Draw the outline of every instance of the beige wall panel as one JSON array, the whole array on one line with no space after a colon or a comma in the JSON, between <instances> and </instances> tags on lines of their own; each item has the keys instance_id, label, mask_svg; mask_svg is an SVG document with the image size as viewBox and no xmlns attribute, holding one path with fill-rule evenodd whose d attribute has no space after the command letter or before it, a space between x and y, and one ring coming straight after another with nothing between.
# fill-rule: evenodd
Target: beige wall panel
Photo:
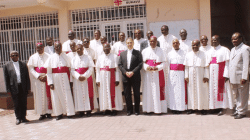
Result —
<instances>
[{"instance_id":1,"label":"beige wall panel","mask_svg":"<svg viewBox=\"0 0 250 140\"><path fill-rule=\"evenodd\" d=\"M199 19L199 0L156 0L158 1L152 0L146 0L147 14L147 18L149 23L152 22L172 21L177 20L184 20L195 19Z\"/></svg>"},{"instance_id":2,"label":"beige wall panel","mask_svg":"<svg viewBox=\"0 0 250 140\"><path fill-rule=\"evenodd\" d=\"M97 7L111 6L115 5L113 4L113 0L84 0L80 1L68 2L69 8L69 10L80 9L94 8Z\"/></svg>"},{"instance_id":3,"label":"beige wall panel","mask_svg":"<svg viewBox=\"0 0 250 140\"><path fill-rule=\"evenodd\" d=\"M0 10L0 17L13 16L19 15L32 14L47 12L57 11L55 10L57 9L50 8L43 6L31 6L33 7L17 8L2 10Z\"/></svg>"}]
</instances>

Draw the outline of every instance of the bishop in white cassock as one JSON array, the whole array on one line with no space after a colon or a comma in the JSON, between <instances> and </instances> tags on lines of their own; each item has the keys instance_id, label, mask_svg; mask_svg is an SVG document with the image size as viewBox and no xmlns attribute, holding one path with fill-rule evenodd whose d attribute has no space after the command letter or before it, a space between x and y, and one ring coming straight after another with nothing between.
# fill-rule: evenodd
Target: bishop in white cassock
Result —
<instances>
[{"instance_id":1,"label":"bishop in white cassock","mask_svg":"<svg viewBox=\"0 0 250 140\"><path fill-rule=\"evenodd\" d=\"M83 54L83 45L79 44L78 44L76 50L77 48L77 53L76 57L73 58L71 62L71 73L73 77L73 82L74 88L73 86L74 97L75 107L75 111L80 111L80 116L84 116L82 111L87 111L87 115L90 116L92 110L97 109L98 107L95 86L96 86L95 81L94 82L92 76L94 65L92 58L90 56Z\"/></svg>"},{"instance_id":2,"label":"bishop in white cassock","mask_svg":"<svg viewBox=\"0 0 250 140\"><path fill-rule=\"evenodd\" d=\"M192 42L192 51L186 54L185 61L184 59L185 71L185 79L188 84L188 107L189 111L186 113L190 114L193 113L193 110L203 110L200 112L204 115L207 114L207 110L209 109L209 97L208 86L209 70L207 57L204 51L199 51L200 44L200 40L195 40L193 41Z\"/></svg>"},{"instance_id":3,"label":"bishop in white cassock","mask_svg":"<svg viewBox=\"0 0 250 140\"><path fill-rule=\"evenodd\" d=\"M184 74L185 66L183 65L184 63L185 55L186 55L185 51L179 48L179 44L180 46L178 39L174 39L173 41L173 45L174 49L168 53L167 60L169 72L167 84L167 92L168 106L172 111L174 114L178 114L181 112L179 111L184 111L187 107L187 90L184 78L185 75Z\"/></svg>"},{"instance_id":4,"label":"bishop in white cassock","mask_svg":"<svg viewBox=\"0 0 250 140\"><path fill-rule=\"evenodd\" d=\"M166 55L171 51L173 47L172 46L172 42L174 39L178 39L173 35L169 34L169 29L167 25L163 25L161 28L161 33L163 34L159 37L158 38L157 40L160 42L160 46L162 50L163 50L165 55Z\"/></svg>"},{"instance_id":5,"label":"bishop in white cassock","mask_svg":"<svg viewBox=\"0 0 250 140\"><path fill-rule=\"evenodd\" d=\"M120 34L119 32L119 41L115 43L112 47L112 52L118 56L120 56L120 53L128 49L126 44L125 37L125 33L121 32Z\"/></svg>"},{"instance_id":6,"label":"bishop in white cassock","mask_svg":"<svg viewBox=\"0 0 250 140\"><path fill-rule=\"evenodd\" d=\"M116 55L112 53L110 53L111 49L109 44L107 42L104 46L103 50L105 54L101 55L98 59L96 63L96 81L97 85L99 88L99 99L100 111L112 110L112 115L116 115L116 111L118 110L122 110L123 108L122 92L121 85L119 82L118 60Z\"/></svg>"},{"instance_id":7,"label":"bishop in white cassock","mask_svg":"<svg viewBox=\"0 0 250 140\"><path fill-rule=\"evenodd\" d=\"M82 44L82 41L81 41L77 39L75 39L75 32L71 30L70 30L68 34L68 36L69 40L65 41L62 46L62 51L66 53L66 54L72 51L70 47L70 43L73 42L75 42L77 44Z\"/></svg>"},{"instance_id":8,"label":"bishop in white cassock","mask_svg":"<svg viewBox=\"0 0 250 140\"><path fill-rule=\"evenodd\" d=\"M103 49L100 37L101 37L101 33L100 30L95 30L94 33L94 39L90 41L90 48L92 48L95 52L95 54L97 54L97 50L99 49Z\"/></svg>"},{"instance_id":9,"label":"bishop in white cassock","mask_svg":"<svg viewBox=\"0 0 250 140\"><path fill-rule=\"evenodd\" d=\"M193 51L192 50L192 41L187 39L187 31L185 29L181 29L179 34L181 38L179 41L180 43L180 49L184 50L186 53Z\"/></svg>"},{"instance_id":10,"label":"bishop in white cassock","mask_svg":"<svg viewBox=\"0 0 250 140\"><path fill-rule=\"evenodd\" d=\"M46 42L47 46L44 48L44 52L45 52L51 55L52 54L54 53L53 38L52 37L48 37L46 38Z\"/></svg>"},{"instance_id":11,"label":"bishop in white cassock","mask_svg":"<svg viewBox=\"0 0 250 140\"><path fill-rule=\"evenodd\" d=\"M142 90L143 94L142 103L143 101L143 112L147 112L148 113L153 112L158 114L159 113L167 113L167 102L165 94L166 92L165 81L163 69L163 64L165 61L165 57L163 52L161 48L157 47L157 38L153 35L150 39L150 43L151 47L148 47L142 51L143 61L143 68L145 71L142 77L143 82L144 81L142 86L143 86Z\"/></svg>"},{"instance_id":12,"label":"bishop in white cassock","mask_svg":"<svg viewBox=\"0 0 250 140\"><path fill-rule=\"evenodd\" d=\"M220 45L220 40L218 35L214 35L211 40L212 48L209 53L210 54L209 59L210 66L209 91L209 109L219 109L219 116L223 114L222 109L222 108L226 109L227 108L233 109L233 98L231 88L228 80L228 66L230 57L230 53L229 49L225 47ZM227 80L226 82L224 81Z\"/></svg>"},{"instance_id":13,"label":"bishop in white cassock","mask_svg":"<svg viewBox=\"0 0 250 140\"><path fill-rule=\"evenodd\" d=\"M146 39L142 38L142 31L138 29L136 31L135 29L134 35L135 33L134 45L134 49L140 51L141 47L142 46L140 46L142 42L146 41Z\"/></svg>"},{"instance_id":14,"label":"bishop in white cassock","mask_svg":"<svg viewBox=\"0 0 250 140\"><path fill-rule=\"evenodd\" d=\"M42 120L46 118L46 114L48 118L51 118L52 108L51 97L50 92L50 88L47 83L47 70L48 69L44 68L44 64L45 64L50 55L44 52L44 45L41 43L37 43L36 46L37 53L34 54L30 57L27 65L29 69L30 75L31 75L30 78L33 88L32 86L32 90L34 94L34 103L35 113L40 115L39 121L40 120Z\"/></svg>"},{"instance_id":15,"label":"bishop in white cassock","mask_svg":"<svg viewBox=\"0 0 250 140\"><path fill-rule=\"evenodd\" d=\"M208 54L212 48L210 45L208 45L207 41L208 43L208 39L206 35L202 35L200 40L201 44L201 48L200 46L199 50L204 52L208 55L210 54Z\"/></svg>"},{"instance_id":16,"label":"bishop in white cassock","mask_svg":"<svg viewBox=\"0 0 250 140\"><path fill-rule=\"evenodd\" d=\"M96 58L94 59L98 60L98 56L99 57L104 54L105 54L103 50L104 43L105 45L107 42L107 37L105 36L103 36L100 38L102 46L98 48L95 50L96 54L95 53ZM112 50L109 52L112 53Z\"/></svg>"},{"instance_id":17,"label":"bishop in white cassock","mask_svg":"<svg viewBox=\"0 0 250 140\"><path fill-rule=\"evenodd\" d=\"M65 53L62 52L62 46L60 42L56 42L55 45L55 52L57 52L50 56L45 65L45 68L47 68L47 75L48 85L50 85L52 102L53 112L57 117L57 120L60 120L63 116L61 115L66 114L70 119L74 114L75 116L75 113L72 95L70 85L70 70L69 72L70 64L70 60Z\"/></svg>"}]
</instances>

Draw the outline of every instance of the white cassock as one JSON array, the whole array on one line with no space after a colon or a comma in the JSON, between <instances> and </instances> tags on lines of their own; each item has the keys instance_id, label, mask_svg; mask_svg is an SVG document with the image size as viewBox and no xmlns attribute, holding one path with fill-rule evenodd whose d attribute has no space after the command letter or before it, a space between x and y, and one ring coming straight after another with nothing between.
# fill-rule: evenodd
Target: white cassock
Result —
<instances>
[{"instance_id":1,"label":"white cassock","mask_svg":"<svg viewBox=\"0 0 250 140\"><path fill-rule=\"evenodd\" d=\"M66 54L68 56L70 63L73 59L77 54L77 52L70 52ZM71 73L70 75L70 82L74 82L72 81L73 79Z\"/></svg>"},{"instance_id":2,"label":"white cassock","mask_svg":"<svg viewBox=\"0 0 250 140\"><path fill-rule=\"evenodd\" d=\"M120 53L128 49L126 43L126 41L123 42L119 41L115 43L112 48L113 51L112 52L118 56L118 61L120 57ZM122 83L122 73L119 68L119 74L120 72L119 76L120 75L119 79L120 77L119 81L120 79L120 83ZM122 89L123 91L123 84L121 84Z\"/></svg>"},{"instance_id":3,"label":"white cassock","mask_svg":"<svg viewBox=\"0 0 250 140\"><path fill-rule=\"evenodd\" d=\"M205 52L207 53L205 54L209 53L212 48L212 46L208 45L206 46L200 46L199 50Z\"/></svg>"},{"instance_id":4,"label":"white cassock","mask_svg":"<svg viewBox=\"0 0 250 140\"><path fill-rule=\"evenodd\" d=\"M160 38L159 36L157 40L160 42L160 46L161 48L164 52L164 54L168 54L172 49L173 47L172 46L172 42L174 39L178 39L174 36L175 35L170 34L166 35L167 36L161 35Z\"/></svg>"},{"instance_id":5,"label":"white cassock","mask_svg":"<svg viewBox=\"0 0 250 140\"><path fill-rule=\"evenodd\" d=\"M209 88L208 82L204 83L203 80L203 78L208 78L209 80L209 66L207 57L205 53L206 52L201 51L195 52L192 51L192 52L187 53L184 61L185 69L185 78L189 78L188 89L188 109L190 109L197 110L195 109L202 110L208 110L209 108L209 91L208 86Z\"/></svg>"},{"instance_id":6,"label":"white cassock","mask_svg":"<svg viewBox=\"0 0 250 140\"><path fill-rule=\"evenodd\" d=\"M35 113L40 115L51 114L52 112L52 106L51 102L50 89L46 82L42 82L39 80L38 79L39 76L43 76L47 74L47 70L48 69L44 68L44 64L45 64L50 55L46 53L44 53L40 55L39 53L35 53L30 57L28 62L27 65L28 66L31 77L30 78L32 84L32 90L34 94L34 103Z\"/></svg>"},{"instance_id":7,"label":"white cassock","mask_svg":"<svg viewBox=\"0 0 250 140\"><path fill-rule=\"evenodd\" d=\"M165 58L164 54L161 48L157 47L153 49L152 47L148 47L142 51L143 61L143 66L144 72L142 78L143 76L143 89L142 87L143 96L142 100L143 104L143 112L165 113L167 113L167 102L165 92L166 94L166 84L163 70ZM149 66L155 66L159 69L156 71L148 71L147 68Z\"/></svg>"},{"instance_id":8,"label":"white cassock","mask_svg":"<svg viewBox=\"0 0 250 140\"><path fill-rule=\"evenodd\" d=\"M75 107L75 111L87 111L96 109L98 106L96 95L96 90L95 85L96 87L95 80L94 82L92 76L94 65L93 61L90 56L84 54L81 56L77 55L76 57L72 59L71 64L71 73L73 77L73 82L74 86L73 87L74 97ZM82 76L86 78L87 79L83 81L79 81L79 77Z\"/></svg>"},{"instance_id":9,"label":"white cassock","mask_svg":"<svg viewBox=\"0 0 250 140\"><path fill-rule=\"evenodd\" d=\"M84 48L84 54L90 56L92 60L95 60L96 59L95 52L92 48Z\"/></svg>"},{"instance_id":10,"label":"white cassock","mask_svg":"<svg viewBox=\"0 0 250 140\"><path fill-rule=\"evenodd\" d=\"M140 44L145 41L147 40L143 38L142 38L140 40L134 39L134 49L140 51L140 47L141 49Z\"/></svg>"},{"instance_id":11,"label":"white cassock","mask_svg":"<svg viewBox=\"0 0 250 140\"><path fill-rule=\"evenodd\" d=\"M95 51L95 55L97 55L97 50L102 49L103 49L103 47L101 43L100 39L98 40L94 39L90 41L90 46L89 47L91 48ZM98 59L96 58L95 58L96 60Z\"/></svg>"},{"instance_id":12,"label":"white cassock","mask_svg":"<svg viewBox=\"0 0 250 140\"><path fill-rule=\"evenodd\" d=\"M63 43L62 47L62 51L66 53L66 54L70 52L71 52L70 43L72 41L73 41L77 44L75 45L80 44L82 44L82 41L77 39L73 39L75 40L68 40Z\"/></svg>"},{"instance_id":13,"label":"white cassock","mask_svg":"<svg viewBox=\"0 0 250 140\"><path fill-rule=\"evenodd\" d=\"M226 77L228 77L224 75L228 75L228 68L230 56L230 52L229 49L223 46L220 45L215 48L213 46L209 52L208 51L209 57L210 68L209 89L209 109L228 108L232 109L233 107L233 97L231 89L229 82L229 79L226 83L224 76Z\"/></svg>"},{"instance_id":14,"label":"white cassock","mask_svg":"<svg viewBox=\"0 0 250 140\"><path fill-rule=\"evenodd\" d=\"M118 56L120 56L120 53L128 49L126 43L126 41L123 42L119 41L115 43L112 47L112 52Z\"/></svg>"},{"instance_id":15,"label":"white cassock","mask_svg":"<svg viewBox=\"0 0 250 140\"><path fill-rule=\"evenodd\" d=\"M169 52L167 58L169 66L169 68L168 66L169 72L167 86L167 91L168 107L172 110L183 111L186 109L187 97L187 91L185 87L185 77L184 73L185 67L183 64L184 64L185 55L186 55L184 50L180 49L179 50L171 49L173 50Z\"/></svg>"},{"instance_id":16,"label":"white cassock","mask_svg":"<svg viewBox=\"0 0 250 140\"><path fill-rule=\"evenodd\" d=\"M192 50L192 41L191 40L187 40L186 38L186 40L182 40L180 39L179 41L180 45L180 49L184 50L186 53L193 51Z\"/></svg>"},{"instance_id":17,"label":"white cassock","mask_svg":"<svg viewBox=\"0 0 250 140\"><path fill-rule=\"evenodd\" d=\"M52 105L53 109L53 113L57 116L63 114L67 114L67 116L71 116L76 114L75 113L72 95L70 86L70 82L69 78L70 72L69 70L70 66L70 62L68 57L65 53L61 53L59 56L56 52L54 54L50 56L45 65L47 69L47 75L48 85L54 84L54 90L51 90Z\"/></svg>"},{"instance_id":18,"label":"white cassock","mask_svg":"<svg viewBox=\"0 0 250 140\"><path fill-rule=\"evenodd\" d=\"M51 46L47 46L44 48L44 52L45 52L51 55L55 52L54 50L54 46L53 45Z\"/></svg>"},{"instance_id":19,"label":"white cassock","mask_svg":"<svg viewBox=\"0 0 250 140\"><path fill-rule=\"evenodd\" d=\"M112 53L108 54L109 55L104 54L99 57L96 63L96 82L100 82L99 93L99 99L100 111L111 110L122 110L123 108L123 103L121 86L122 82L121 84L120 82L118 86L115 86L115 81L119 81L119 75L118 64L118 60L116 55Z\"/></svg>"}]
</instances>

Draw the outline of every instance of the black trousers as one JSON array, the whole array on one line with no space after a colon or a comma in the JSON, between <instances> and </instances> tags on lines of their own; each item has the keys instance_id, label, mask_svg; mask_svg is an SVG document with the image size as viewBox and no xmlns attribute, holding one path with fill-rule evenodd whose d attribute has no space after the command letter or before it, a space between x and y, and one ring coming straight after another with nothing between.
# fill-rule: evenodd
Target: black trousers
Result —
<instances>
[{"instance_id":1,"label":"black trousers","mask_svg":"<svg viewBox=\"0 0 250 140\"><path fill-rule=\"evenodd\" d=\"M127 108L127 112L133 113L133 108L132 99L131 88L133 87L134 96L135 108L135 112L139 113L140 112L139 107L140 109L140 86L141 82L139 81L134 81L130 79L129 78L128 82L123 82L124 90L124 94L126 102Z\"/></svg>"},{"instance_id":2,"label":"black trousers","mask_svg":"<svg viewBox=\"0 0 250 140\"><path fill-rule=\"evenodd\" d=\"M18 84L18 92L19 90L18 94L14 93L14 95L12 92L12 98L14 103L14 107L16 118L17 119L24 119L26 117L27 103L27 94L29 93L25 93L22 88L22 85L20 84Z\"/></svg>"}]
</instances>

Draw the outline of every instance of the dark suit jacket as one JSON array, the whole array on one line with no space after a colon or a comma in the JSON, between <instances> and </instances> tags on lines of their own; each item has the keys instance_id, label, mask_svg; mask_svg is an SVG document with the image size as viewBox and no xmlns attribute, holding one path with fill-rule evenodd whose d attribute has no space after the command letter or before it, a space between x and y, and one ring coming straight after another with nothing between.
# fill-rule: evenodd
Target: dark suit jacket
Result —
<instances>
[{"instance_id":1,"label":"dark suit jacket","mask_svg":"<svg viewBox=\"0 0 250 140\"><path fill-rule=\"evenodd\" d=\"M142 52L145 48L149 47L148 44L148 40L144 41L140 44L140 52ZM160 47L160 44L158 40L157 42L157 46Z\"/></svg>"},{"instance_id":2,"label":"dark suit jacket","mask_svg":"<svg viewBox=\"0 0 250 140\"><path fill-rule=\"evenodd\" d=\"M12 61L4 65L4 69L3 67L5 80L6 88L7 92L11 92L12 95L15 95L19 93L18 88L17 77L14 66ZM28 70L26 63L19 61L20 73L22 86L23 92L28 94L28 90L30 90L30 82Z\"/></svg>"},{"instance_id":3,"label":"dark suit jacket","mask_svg":"<svg viewBox=\"0 0 250 140\"><path fill-rule=\"evenodd\" d=\"M126 72L133 71L134 73L134 74L130 79L134 81L139 81L137 82L141 81L141 78L140 71L142 67L143 63L142 57L141 53L137 50L133 49L132 54L130 66L130 69L127 69L127 52L128 52L127 50L121 53L120 56L119 62L118 64L120 71L121 69L122 74L122 78L123 82L127 82L129 78L126 76Z\"/></svg>"}]
</instances>

